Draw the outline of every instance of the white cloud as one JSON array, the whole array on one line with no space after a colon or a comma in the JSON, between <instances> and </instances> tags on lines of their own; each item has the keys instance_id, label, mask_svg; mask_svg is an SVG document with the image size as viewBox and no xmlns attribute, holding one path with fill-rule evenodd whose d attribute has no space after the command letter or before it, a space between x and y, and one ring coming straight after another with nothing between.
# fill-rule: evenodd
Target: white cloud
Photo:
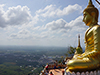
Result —
<instances>
[{"instance_id":1,"label":"white cloud","mask_svg":"<svg viewBox=\"0 0 100 75\"><path fill-rule=\"evenodd\" d=\"M46 38L49 36L47 34L49 33L43 32L39 33L35 32L37 33L33 32L32 32L26 29L23 29L18 32L10 34L11 35L7 38L10 39L25 39L29 40L34 39L32 40L37 40L41 39ZM37 28L38 28L38 27L37 26Z\"/></svg>"},{"instance_id":2,"label":"white cloud","mask_svg":"<svg viewBox=\"0 0 100 75\"><path fill-rule=\"evenodd\" d=\"M83 24L82 19L84 17L80 16L79 17L74 20L73 19L70 23L69 21L69 26L72 26L70 27L75 26L79 26L83 25L82 22Z\"/></svg>"},{"instance_id":3,"label":"white cloud","mask_svg":"<svg viewBox=\"0 0 100 75\"><path fill-rule=\"evenodd\" d=\"M69 23L62 19L58 19L58 20L47 23L45 27L50 30L50 32L56 31L54 32L56 33L65 33L69 32L72 33L73 36L73 32L79 31L77 32L82 32L86 30L86 27L82 21L82 16L80 16L74 20L70 21Z\"/></svg>"},{"instance_id":4,"label":"white cloud","mask_svg":"<svg viewBox=\"0 0 100 75\"><path fill-rule=\"evenodd\" d=\"M50 22L46 24L46 28L48 28L50 30L54 30L65 29L65 26L67 22L66 21L62 19L58 19L58 20Z\"/></svg>"},{"instance_id":5,"label":"white cloud","mask_svg":"<svg viewBox=\"0 0 100 75\"><path fill-rule=\"evenodd\" d=\"M29 34L31 32L27 30L22 30L17 33L22 34Z\"/></svg>"},{"instance_id":6,"label":"white cloud","mask_svg":"<svg viewBox=\"0 0 100 75\"><path fill-rule=\"evenodd\" d=\"M76 4L74 5L69 5L66 7L62 9L58 8L56 8L56 5L49 5L47 6L43 9L38 10L36 13L37 14L39 14L44 17L49 17L62 16L70 14L76 11L81 11L82 9L82 7L80 5Z\"/></svg>"},{"instance_id":7,"label":"white cloud","mask_svg":"<svg viewBox=\"0 0 100 75\"><path fill-rule=\"evenodd\" d=\"M38 29L38 27L34 27L34 25L36 25L38 23L39 19L39 15L35 15L35 16L31 18L33 19L26 24L21 25L17 28L20 29L29 29L27 28L34 30Z\"/></svg>"},{"instance_id":8,"label":"white cloud","mask_svg":"<svg viewBox=\"0 0 100 75\"><path fill-rule=\"evenodd\" d=\"M32 18L31 14L30 13L29 8L27 6L23 6L23 7L19 5L15 7L9 7L7 11L4 11L3 6L5 5L0 5L0 27L3 27L1 28L8 26L21 25L28 23Z\"/></svg>"},{"instance_id":9,"label":"white cloud","mask_svg":"<svg viewBox=\"0 0 100 75\"><path fill-rule=\"evenodd\" d=\"M35 12L38 13L42 13L46 11L51 11L55 9L55 5L50 4L52 5L47 5L44 9L40 9L37 11Z\"/></svg>"},{"instance_id":10,"label":"white cloud","mask_svg":"<svg viewBox=\"0 0 100 75\"><path fill-rule=\"evenodd\" d=\"M17 33L12 33L9 37L9 39L28 39L32 38L32 33L31 35L30 31L26 30L21 30Z\"/></svg>"},{"instance_id":11,"label":"white cloud","mask_svg":"<svg viewBox=\"0 0 100 75\"><path fill-rule=\"evenodd\" d=\"M52 36L56 38L56 37L60 38L62 37L63 39L64 36L68 36L69 38L69 34L72 35L76 32L80 32L80 33L85 31L86 30L86 26L83 24L82 20L82 16L80 16L74 20L70 21L69 23L67 22L63 19L58 19L58 20L47 23L44 27L44 25L42 26L36 26L32 28L29 28L33 30L34 31L30 31L26 28L27 29L22 29L18 32L16 33L12 33L10 36L10 38L15 39L39 39L37 40L41 39L45 39L43 38L48 39L52 38ZM60 34L60 37L59 36Z\"/></svg>"},{"instance_id":12,"label":"white cloud","mask_svg":"<svg viewBox=\"0 0 100 75\"><path fill-rule=\"evenodd\" d=\"M76 32L74 31L82 32L86 30L86 27L82 21L82 18L84 17L80 16L74 20L73 20L67 24L69 25L67 26L71 26L72 30L72 31Z\"/></svg>"},{"instance_id":13,"label":"white cloud","mask_svg":"<svg viewBox=\"0 0 100 75\"><path fill-rule=\"evenodd\" d=\"M30 21L31 24L29 25L33 25L38 23L37 22L39 21L39 15L37 13L32 19L31 23Z\"/></svg>"},{"instance_id":14,"label":"white cloud","mask_svg":"<svg viewBox=\"0 0 100 75\"><path fill-rule=\"evenodd\" d=\"M37 30L41 27L39 26L35 27L34 26L33 30Z\"/></svg>"},{"instance_id":15,"label":"white cloud","mask_svg":"<svg viewBox=\"0 0 100 75\"><path fill-rule=\"evenodd\" d=\"M26 6L19 6L21 5L14 7L10 7L6 10L8 11L4 11L3 6L5 5L1 5L0 8L1 8L0 11L0 20L1 24L0 25L1 29L4 28L4 31L8 33L4 34L6 35L9 42L9 38L12 42L14 41L18 42L20 44L22 42L23 45L24 43L22 41L27 42L27 41L32 44L35 43L40 44L45 43L43 44L48 45L48 43L51 45L58 45L58 43L62 43L60 44L63 45L63 42L68 41L65 39L69 39L71 40L70 36L71 37L74 36L76 31L81 32L85 31L86 27L84 25L82 21L82 16L80 16L74 20L73 20L69 22L68 22L65 20L61 16L68 15L71 13L75 12L75 11L79 12L82 9L80 5L76 4L74 5L70 5L66 7L65 6L62 10L59 6L59 8L56 7L56 5L49 5L47 6L43 9L41 9L37 11L36 12L34 17L32 16L28 7ZM53 19L47 20L49 19L45 17L55 17L57 16L62 18L60 18L60 19L49 22L51 20ZM13 26L15 27L12 27Z\"/></svg>"},{"instance_id":16,"label":"white cloud","mask_svg":"<svg viewBox=\"0 0 100 75\"><path fill-rule=\"evenodd\" d=\"M40 19L40 21L45 22L47 20L45 19Z\"/></svg>"},{"instance_id":17,"label":"white cloud","mask_svg":"<svg viewBox=\"0 0 100 75\"><path fill-rule=\"evenodd\" d=\"M15 38L17 37L17 34L14 33L10 35L10 37Z\"/></svg>"},{"instance_id":18,"label":"white cloud","mask_svg":"<svg viewBox=\"0 0 100 75\"><path fill-rule=\"evenodd\" d=\"M67 33L68 31L68 29L61 29L57 32L60 33Z\"/></svg>"},{"instance_id":19,"label":"white cloud","mask_svg":"<svg viewBox=\"0 0 100 75\"><path fill-rule=\"evenodd\" d=\"M74 5L69 5L62 10L58 9L56 11L58 16L60 16L67 15L76 11L78 11L82 10L82 7L80 5L76 4Z\"/></svg>"}]
</instances>

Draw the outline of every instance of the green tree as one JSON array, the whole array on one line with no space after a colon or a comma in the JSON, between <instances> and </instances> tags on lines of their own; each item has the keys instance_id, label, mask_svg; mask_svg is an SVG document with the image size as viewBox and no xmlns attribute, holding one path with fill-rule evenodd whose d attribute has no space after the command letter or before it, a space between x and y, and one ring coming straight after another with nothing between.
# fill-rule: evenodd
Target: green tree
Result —
<instances>
[{"instance_id":1,"label":"green tree","mask_svg":"<svg viewBox=\"0 0 100 75\"><path fill-rule=\"evenodd\" d=\"M68 57L69 56L73 56L75 52L76 48L76 47L69 46L66 54L64 54Z\"/></svg>"}]
</instances>

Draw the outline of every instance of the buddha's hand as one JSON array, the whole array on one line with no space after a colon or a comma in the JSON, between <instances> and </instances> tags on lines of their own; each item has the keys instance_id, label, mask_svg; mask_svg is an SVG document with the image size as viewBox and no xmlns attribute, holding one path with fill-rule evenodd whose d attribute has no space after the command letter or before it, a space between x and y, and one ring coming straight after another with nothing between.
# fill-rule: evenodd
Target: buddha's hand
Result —
<instances>
[{"instance_id":1,"label":"buddha's hand","mask_svg":"<svg viewBox=\"0 0 100 75\"><path fill-rule=\"evenodd\" d=\"M83 56L81 55L82 56L78 56L77 59L83 59Z\"/></svg>"},{"instance_id":2,"label":"buddha's hand","mask_svg":"<svg viewBox=\"0 0 100 75\"><path fill-rule=\"evenodd\" d=\"M80 55L81 56L77 56L72 59L77 59L75 60L79 59L83 59L84 58Z\"/></svg>"},{"instance_id":3,"label":"buddha's hand","mask_svg":"<svg viewBox=\"0 0 100 75\"><path fill-rule=\"evenodd\" d=\"M76 59L81 56L81 54L77 54L73 56L73 59Z\"/></svg>"}]
</instances>

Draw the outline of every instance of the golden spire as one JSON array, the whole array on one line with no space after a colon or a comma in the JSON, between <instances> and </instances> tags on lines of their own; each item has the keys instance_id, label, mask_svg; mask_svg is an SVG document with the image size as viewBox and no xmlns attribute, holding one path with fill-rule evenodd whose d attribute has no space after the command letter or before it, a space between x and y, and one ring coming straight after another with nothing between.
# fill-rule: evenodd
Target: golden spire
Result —
<instances>
[{"instance_id":1,"label":"golden spire","mask_svg":"<svg viewBox=\"0 0 100 75\"><path fill-rule=\"evenodd\" d=\"M80 45L80 35L78 35L78 47L82 47Z\"/></svg>"},{"instance_id":2,"label":"golden spire","mask_svg":"<svg viewBox=\"0 0 100 75\"><path fill-rule=\"evenodd\" d=\"M94 6L92 2L92 0L89 0L89 2L87 8L90 7L94 7Z\"/></svg>"},{"instance_id":3,"label":"golden spire","mask_svg":"<svg viewBox=\"0 0 100 75\"><path fill-rule=\"evenodd\" d=\"M94 9L95 9L95 7L92 2L92 0L89 0L88 4L84 11L88 9L89 11L90 11ZM89 10L89 9L90 9L90 10Z\"/></svg>"},{"instance_id":4,"label":"golden spire","mask_svg":"<svg viewBox=\"0 0 100 75\"><path fill-rule=\"evenodd\" d=\"M78 35L78 48L77 46L75 54L82 54L83 52L82 48L80 44L80 35Z\"/></svg>"}]
</instances>

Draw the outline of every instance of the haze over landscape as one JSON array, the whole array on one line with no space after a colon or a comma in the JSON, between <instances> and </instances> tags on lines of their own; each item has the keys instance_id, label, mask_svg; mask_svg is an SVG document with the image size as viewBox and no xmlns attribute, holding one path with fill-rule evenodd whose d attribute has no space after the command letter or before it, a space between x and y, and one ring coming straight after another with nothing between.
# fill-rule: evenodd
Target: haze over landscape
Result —
<instances>
[{"instance_id":1,"label":"haze over landscape","mask_svg":"<svg viewBox=\"0 0 100 75\"><path fill-rule=\"evenodd\" d=\"M87 28L83 22L82 21L83 16L82 12L87 5L88 4L88 0L8 0L0 0L0 45L17 45L34 46L58 46L65 47L70 45L75 46L77 46L77 37L79 33L81 36L81 43L84 48L84 35ZM100 6L94 1L93 0L94 5L99 9L100 9Z\"/></svg>"}]
</instances>

